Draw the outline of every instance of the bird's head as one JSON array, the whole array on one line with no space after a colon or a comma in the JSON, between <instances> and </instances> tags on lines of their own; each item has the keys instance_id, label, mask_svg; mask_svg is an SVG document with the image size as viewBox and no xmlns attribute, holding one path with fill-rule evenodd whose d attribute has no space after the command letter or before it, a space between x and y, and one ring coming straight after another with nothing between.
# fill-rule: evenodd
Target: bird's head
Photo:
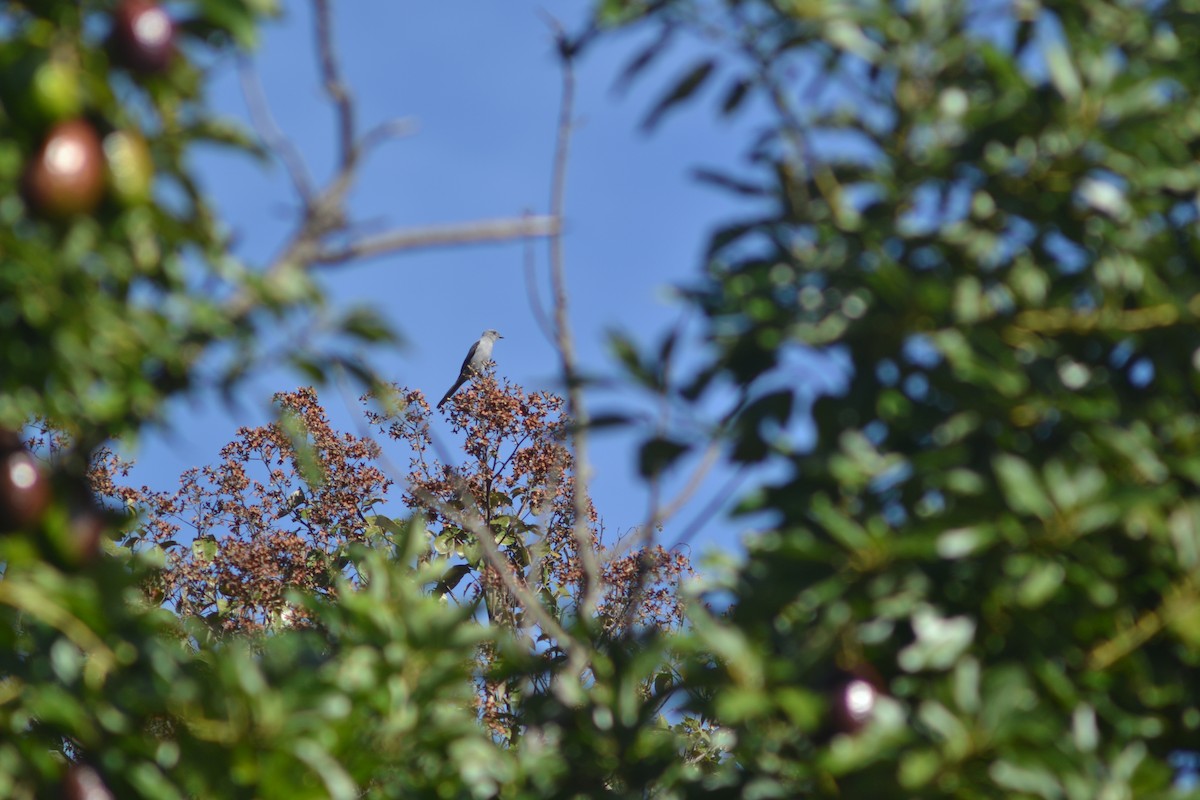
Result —
<instances>
[{"instance_id":1,"label":"bird's head","mask_svg":"<svg viewBox=\"0 0 1200 800\"><path fill-rule=\"evenodd\" d=\"M505 338L494 329L488 329L483 332L482 337L495 341L496 339Z\"/></svg>"}]
</instances>

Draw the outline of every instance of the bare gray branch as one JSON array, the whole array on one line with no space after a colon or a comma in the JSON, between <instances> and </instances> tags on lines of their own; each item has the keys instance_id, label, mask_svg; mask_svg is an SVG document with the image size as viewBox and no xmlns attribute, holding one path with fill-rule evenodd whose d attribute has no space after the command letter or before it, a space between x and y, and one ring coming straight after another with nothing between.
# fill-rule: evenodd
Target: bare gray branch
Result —
<instances>
[{"instance_id":1,"label":"bare gray branch","mask_svg":"<svg viewBox=\"0 0 1200 800\"><path fill-rule=\"evenodd\" d=\"M518 218L487 220L465 223L418 227L398 230L362 238L344 246L320 252L313 261L320 264L340 264L353 260L434 247L499 242L552 236L557 235L560 227L558 219L553 216L528 216Z\"/></svg>"}]
</instances>

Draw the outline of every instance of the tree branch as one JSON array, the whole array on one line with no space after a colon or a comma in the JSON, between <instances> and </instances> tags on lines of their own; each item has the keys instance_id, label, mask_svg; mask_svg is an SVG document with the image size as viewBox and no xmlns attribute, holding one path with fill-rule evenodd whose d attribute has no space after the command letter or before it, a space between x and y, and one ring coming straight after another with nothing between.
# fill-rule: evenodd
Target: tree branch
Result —
<instances>
[{"instance_id":1,"label":"tree branch","mask_svg":"<svg viewBox=\"0 0 1200 800\"><path fill-rule=\"evenodd\" d=\"M319 264L339 264L353 260L434 247L497 242L553 236L559 232L559 220L553 216L529 216L517 218L486 220L472 222L402 229L363 238L338 248L333 248L319 252L313 261Z\"/></svg>"},{"instance_id":2,"label":"tree branch","mask_svg":"<svg viewBox=\"0 0 1200 800\"><path fill-rule=\"evenodd\" d=\"M313 0L314 28L320 68L325 91L334 106L337 119L341 168L345 171L352 169L357 158L353 99L341 73L336 54L329 0Z\"/></svg>"},{"instance_id":3,"label":"tree branch","mask_svg":"<svg viewBox=\"0 0 1200 800\"><path fill-rule=\"evenodd\" d=\"M458 522L464 529L473 534L489 565L496 571L505 587L521 604L522 610L530 616L546 635L551 636L564 652L572 653L578 649L572 638L558 622L543 607L538 599L518 579L495 541L495 534L484 522L478 508L471 504L470 510L453 508L431 493L413 486L419 500L447 518ZM452 470L450 474L457 485L459 495L467 504L472 497L469 488Z\"/></svg>"},{"instance_id":4,"label":"tree branch","mask_svg":"<svg viewBox=\"0 0 1200 800\"><path fill-rule=\"evenodd\" d=\"M551 346L555 346L555 339L554 330L545 306L542 300L541 293L538 287L536 251L532 240L527 239L525 243L524 263L525 279L527 295L534 318L543 335Z\"/></svg>"},{"instance_id":5,"label":"tree branch","mask_svg":"<svg viewBox=\"0 0 1200 800\"><path fill-rule=\"evenodd\" d=\"M584 585L580 613L581 619L592 620L598 607L601 588L600 567L593 544L589 518L590 505L587 486L589 472L587 427L588 416L584 400L574 344L569 324L562 232L560 227L549 239L549 254L554 300L554 324L557 348L567 389L568 413L573 422L571 437L575 460L575 480L572 494L574 507L574 534L583 572ZM573 65L573 51L565 31L555 20L550 19L559 53L563 80L551 185L550 214L559 221L563 218L568 160L573 123L575 83Z\"/></svg>"},{"instance_id":6,"label":"tree branch","mask_svg":"<svg viewBox=\"0 0 1200 800\"><path fill-rule=\"evenodd\" d=\"M255 129L267 148L275 153L288 173L296 190L305 206L310 204L314 195L313 182L303 158L293 142L284 135L274 119L256 70L248 59L243 58L238 60L238 71L243 95Z\"/></svg>"}]
</instances>

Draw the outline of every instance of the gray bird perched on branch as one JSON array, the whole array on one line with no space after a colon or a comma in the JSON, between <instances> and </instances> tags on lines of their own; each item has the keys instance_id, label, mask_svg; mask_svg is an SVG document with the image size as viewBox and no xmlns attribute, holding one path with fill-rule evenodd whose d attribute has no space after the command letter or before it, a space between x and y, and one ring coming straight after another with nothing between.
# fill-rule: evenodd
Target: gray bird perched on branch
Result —
<instances>
[{"instance_id":1,"label":"gray bird perched on branch","mask_svg":"<svg viewBox=\"0 0 1200 800\"><path fill-rule=\"evenodd\" d=\"M437 408L441 407L463 384L482 371L485 364L491 360L494 343L498 339L503 338L495 329L489 329L484 331L478 341L473 343L463 362L457 379L454 384L438 403Z\"/></svg>"}]
</instances>

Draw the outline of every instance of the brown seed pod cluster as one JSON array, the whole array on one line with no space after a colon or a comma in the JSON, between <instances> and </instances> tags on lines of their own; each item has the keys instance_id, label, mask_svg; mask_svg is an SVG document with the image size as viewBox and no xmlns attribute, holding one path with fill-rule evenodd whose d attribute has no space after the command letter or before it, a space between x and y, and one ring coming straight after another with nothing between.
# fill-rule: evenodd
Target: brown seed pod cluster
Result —
<instances>
[{"instance_id":1,"label":"brown seed pod cluster","mask_svg":"<svg viewBox=\"0 0 1200 800\"><path fill-rule=\"evenodd\" d=\"M391 386L390 398L363 397L367 417L382 438L406 447L411 456L402 509L385 507L389 486L381 447L373 440L333 430L313 388L304 388L275 396L288 423L245 428L221 452L221 463L184 472L177 492L122 486L128 468L110 454L96 464L91 483L97 493L138 509L143 527L134 535L163 547L167 567L145 585L148 597L187 616L205 617L225 632L251 632L276 626L305 624L287 604L286 592L293 587L336 598L339 574L356 580L343 557L348 545L393 535L374 519L379 512L394 518L418 515L425 520L430 544L419 560L441 566L444 578L435 590L449 602L482 602L491 624L516 629L528 618L530 595L556 616L573 614L586 582L575 524L573 456L564 441L567 422L562 398L480 376L457 396L450 418L464 440L462 465L442 463L432 444L430 407L421 392ZM683 624L682 581L693 572L688 556L655 545L623 549L619 540L606 545L599 515L590 507L585 522L597 560L602 563L596 621L613 637L632 630L668 630ZM477 695L482 719L500 736L511 732L511 710L502 687L481 679ZM483 557L473 524L465 522L464 508L475 508L493 534L503 561L495 563ZM320 481L306 480L304 461L319 468ZM523 597L510 590L512 580L530 592ZM550 642L542 655L553 659L556 647ZM481 667L491 657L480 651Z\"/></svg>"}]
</instances>

